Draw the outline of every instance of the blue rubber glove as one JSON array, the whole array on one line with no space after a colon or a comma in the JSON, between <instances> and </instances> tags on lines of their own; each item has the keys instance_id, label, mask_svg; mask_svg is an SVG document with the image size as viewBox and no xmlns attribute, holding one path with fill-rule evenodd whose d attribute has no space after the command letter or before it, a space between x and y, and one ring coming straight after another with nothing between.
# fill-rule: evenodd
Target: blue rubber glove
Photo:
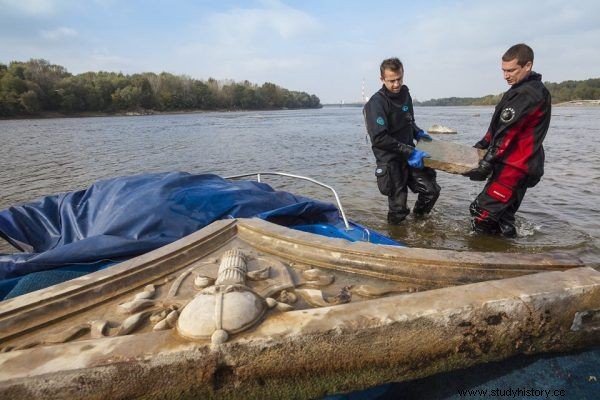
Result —
<instances>
[{"instance_id":1,"label":"blue rubber glove","mask_svg":"<svg viewBox=\"0 0 600 400\"><path fill-rule=\"evenodd\" d=\"M422 130L421 130L416 133L415 138L418 141L422 139L424 139L427 141L431 141L433 140L431 136L424 131Z\"/></svg>"},{"instance_id":2,"label":"blue rubber glove","mask_svg":"<svg viewBox=\"0 0 600 400\"><path fill-rule=\"evenodd\" d=\"M431 158L430 154L424 151L415 148L410 155L408 159L408 163L411 167L419 169L422 169L424 166L423 162L423 158Z\"/></svg>"}]
</instances>

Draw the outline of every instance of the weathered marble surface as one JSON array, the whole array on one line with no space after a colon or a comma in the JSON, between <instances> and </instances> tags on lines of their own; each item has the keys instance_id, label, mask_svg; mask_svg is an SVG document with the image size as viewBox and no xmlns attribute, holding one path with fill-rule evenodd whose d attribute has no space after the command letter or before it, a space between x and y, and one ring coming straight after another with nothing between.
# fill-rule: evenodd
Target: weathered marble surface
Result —
<instances>
[{"instance_id":1,"label":"weathered marble surface","mask_svg":"<svg viewBox=\"0 0 600 400\"><path fill-rule=\"evenodd\" d=\"M457 134L457 131L454 129L446 126L435 124L430 127L427 132L433 134Z\"/></svg>"},{"instance_id":2,"label":"weathered marble surface","mask_svg":"<svg viewBox=\"0 0 600 400\"><path fill-rule=\"evenodd\" d=\"M431 155L431 158L424 159L425 166L438 170L454 174L462 174L473 168L477 167L479 160L483 157L484 151L476 149L469 145L433 139L432 141L420 140L416 147L421 150L425 151Z\"/></svg>"},{"instance_id":3,"label":"weathered marble surface","mask_svg":"<svg viewBox=\"0 0 600 400\"><path fill-rule=\"evenodd\" d=\"M393 381L403 381L524 353L563 351L600 344L600 272L558 254L530 254L478 253L385 246L331 239L278 226L259 219L221 220L170 245L102 271L0 303L0 398L90 399L113 398L232 398L285 398L308 399ZM178 323L179 317L193 323L207 321L209 331L197 333L192 325ZM213 294L218 297L207 307L195 307L194 300ZM250 308L246 298L235 294L252 293Z\"/></svg>"}]
</instances>

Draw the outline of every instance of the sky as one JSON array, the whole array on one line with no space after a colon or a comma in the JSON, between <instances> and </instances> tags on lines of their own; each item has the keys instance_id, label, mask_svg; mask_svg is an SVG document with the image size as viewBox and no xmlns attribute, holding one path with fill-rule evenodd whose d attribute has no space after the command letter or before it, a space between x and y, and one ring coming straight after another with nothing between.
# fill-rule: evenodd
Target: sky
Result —
<instances>
[{"instance_id":1,"label":"sky","mask_svg":"<svg viewBox=\"0 0 600 400\"><path fill-rule=\"evenodd\" d=\"M384 58L399 57L405 65L405 83L410 89L413 99L422 100L446 97L476 97L503 92L508 88L501 74L501 56L511 45L522 42L529 44L535 51L534 70L542 74L544 81L556 82L600 77L600 1L593 0L416 1L286 0L233 1L176 0L0 0L0 62L26 61L32 58L41 58L62 66L74 74L90 71L113 71L127 74L164 71L203 80L210 78L258 83L271 82L290 90L304 91L318 96L323 104L361 101L363 88L367 97L380 88L379 65Z\"/></svg>"}]
</instances>

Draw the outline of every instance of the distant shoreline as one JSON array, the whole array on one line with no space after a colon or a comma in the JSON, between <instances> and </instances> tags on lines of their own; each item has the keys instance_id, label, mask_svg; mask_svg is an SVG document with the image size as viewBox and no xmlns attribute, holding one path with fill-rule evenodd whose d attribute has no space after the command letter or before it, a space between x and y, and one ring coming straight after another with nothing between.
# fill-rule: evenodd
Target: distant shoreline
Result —
<instances>
[{"instance_id":1,"label":"distant shoreline","mask_svg":"<svg viewBox=\"0 0 600 400\"><path fill-rule=\"evenodd\" d=\"M553 104L553 106L600 106L600 100L572 100L570 101Z\"/></svg>"},{"instance_id":2,"label":"distant shoreline","mask_svg":"<svg viewBox=\"0 0 600 400\"><path fill-rule=\"evenodd\" d=\"M296 109L282 108L276 108L272 109L249 110L245 109L227 109L205 110L201 109L193 110L184 110L162 111L151 110L116 112L112 113L104 112L82 112L68 113L52 112L48 111L39 113L34 115L26 115L6 117L0 117L0 120L48 119L65 118L111 117L122 117L141 116L164 115L191 114L211 113L222 112L253 112L276 111L294 110L313 109L311 108L300 108Z\"/></svg>"},{"instance_id":3,"label":"distant shoreline","mask_svg":"<svg viewBox=\"0 0 600 400\"><path fill-rule=\"evenodd\" d=\"M565 107L574 106L578 106L591 107L600 106L600 99L598 100L573 100L565 102L553 103L552 106ZM474 104L466 105L425 105L415 104L415 107L494 107L494 105L472 105ZM344 108L363 107L365 104L355 103L347 103L342 105L338 104L323 104L323 107L330 108Z\"/></svg>"},{"instance_id":4,"label":"distant shoreline","mask_svg":"<svg viewBox=\"0 0 600 400\"><path fill-rule=\"evenodd\" d=\"M0 117L0 121L5 120L45 119L72 118L105 117L120 117L141 116L164 115L193 114L224 112L260 112L269 111L304 110L309 108L290 109L286 108L281 109L280 108L270 109L253 110L245 109L227 109L205 110L201 109L193 110L182 110L164 111L148 110L132 111L108 113L109 112L87 112L65 113L45 111L35 115L28 115L5 117ZM600 100L573 100L571 101L551 104L555 107L595 107L600 106ZM352 108L363 107L363 104L355 103L348 103L343 105L337 104L323 104L321 108ZM416 107L493 107L493 105L467 105L453 106L449 105L445 106L439 105L416 105Z\"/></svg>"}]
</instances>

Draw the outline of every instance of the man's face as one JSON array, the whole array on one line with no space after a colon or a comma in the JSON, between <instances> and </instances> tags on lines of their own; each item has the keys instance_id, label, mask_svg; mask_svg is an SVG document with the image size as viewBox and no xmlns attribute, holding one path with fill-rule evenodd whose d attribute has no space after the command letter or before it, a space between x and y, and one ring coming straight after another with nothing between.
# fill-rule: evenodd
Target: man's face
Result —
<instances>
[{"instance_id":1,"label":"man's face","mask_svg":"<svg viewBox=\"0 0 600 400\"><path fill-rule=\"evenodd\" d=\"M403 78L404 72L401 67L397 72L388 69L384 69L384 73L380 78L383 83L388 90L393 93L399 93L401 88L403 84Z\"/></svg>"},{"instance_id":2,"label":"man's face","mask_svg":"<svg viewBox=\"0 0 600 400\"><path fill-rule=\"evenodd\" d=\"M502 61L502 69L504 78L508 84L512 86L517 84L527 77L531 71L532 67L532 62L527 62L524 66L520 66L516 58L510 61Z\"/></svg>"}]
</instances>

